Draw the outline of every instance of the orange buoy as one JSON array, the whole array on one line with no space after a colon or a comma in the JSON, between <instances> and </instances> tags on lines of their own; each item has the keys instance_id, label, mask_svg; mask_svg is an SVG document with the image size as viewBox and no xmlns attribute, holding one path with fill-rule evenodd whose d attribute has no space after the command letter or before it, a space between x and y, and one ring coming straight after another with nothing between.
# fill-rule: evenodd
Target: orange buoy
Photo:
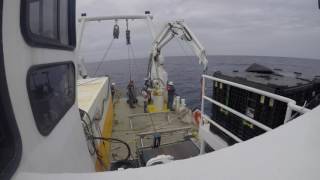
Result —
<instances>
[{"instance_id":1,"label":"orange buoy","mask_svg":"<svg viewBox=\"0 0 320 180\"><path fill-rule=\"evenodd\" d=\"M197 110L193 111L193 120L195 123L196 124L199 126L201 119L201 111L199 109L195 109Z\"/></svg>"}]
</instances>

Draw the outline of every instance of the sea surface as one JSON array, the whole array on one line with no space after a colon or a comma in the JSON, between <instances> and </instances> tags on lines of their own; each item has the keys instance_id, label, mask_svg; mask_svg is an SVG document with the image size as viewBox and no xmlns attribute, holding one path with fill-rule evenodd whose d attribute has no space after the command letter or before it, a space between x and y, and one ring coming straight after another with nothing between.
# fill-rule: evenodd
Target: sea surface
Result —
<instances>
[{"instance_id":1,"label":"sea surface","mask_svg":"<svg viewBox=\"0 0 320 180\"><path fill-rule=\"evenodd\" d=\"M266 66L272 69L281 69L291 75L295 72L300 72L304 78L311 79L315 76L320 76L320 60L312 59L277 57L251 56L208 56L208 73L211 74L216 71L226 72L230 72L234 70L238 70L240 71L244 70L253 63L258 63ZM188 56L177 56L173 57L165 57L165 67L168 73L169 80L174 82L178 95L186 99L187 106L191 108L200 107L200 82L202 71L202 66L198 64L198 60L196 57ZM144 78L147 73L147 68L148 58L141 58L143 59L105 61L102 63L87 63L86 66L90 76L98 76L107 75L111 77L111 81L116 83L116 86L124 92L130 78L130 68L131 70L131 78L135 81L136 87L141 88L143 85ZM207 93L209 96L211 91L209 86ZM99 64L101 64L99 68L97 68Z\"/></svg>"}]
</instances>

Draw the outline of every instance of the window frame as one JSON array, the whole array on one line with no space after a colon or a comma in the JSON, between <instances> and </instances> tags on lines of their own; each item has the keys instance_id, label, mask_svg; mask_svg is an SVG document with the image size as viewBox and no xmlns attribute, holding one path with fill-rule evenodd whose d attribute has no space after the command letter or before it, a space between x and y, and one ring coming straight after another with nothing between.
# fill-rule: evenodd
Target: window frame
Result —
<instances>
[{"instance_id":1,"label":"window frame","mask_svg":"<svg viewBox=\"0 0 320 180\"><path fill-rule=\"evenodd\" d=\"M30 101L31 108L34 118L37 128L40 134L44 136L48 136L51 133L61 120L72 107L75 103L76 99L76 68L73 62L74 61L66 61L62 62L58 62L46 64L41 64L30 67L27 73L27 79L26 83L29 101ZM60 66L58 65L72 65L72 67L74 71L74 81L73 85L74 89L74 93L72 97L72 102L69 107L63 109L63 110L57 121L55 121L48 131L43 131L41 126L40 128L39 120L36 119L36 115L35 108L38 108L34 105L31 95L30 97L31 92L30 85L32 72L33 72L36 70L44 68L48 68L56 66Z\"/></svg>"},{"instance_id":2,"label":"window frame","mask_svg":"<svg viewBox=\"0 0 320 180\"><path fill-rule=\"evenodd\" d=\"M30 2L37 1L35 0L21 0L20 15L20 24L21 32L27 44L33 47L45 48L56 49L67 50L72 51L75 49L76 45L76 18L75 14L76 10L76 4L75 0L68 0L68 9L67 7L68 13L68 41L69 41L68 45L66 44L61 43L60 38L60 16L59 18L60 12L60 0L57 0L57 39L47 37L33 33L31 30L29 22L29 10L28 6Z\"/></svg>"}]
</instances>

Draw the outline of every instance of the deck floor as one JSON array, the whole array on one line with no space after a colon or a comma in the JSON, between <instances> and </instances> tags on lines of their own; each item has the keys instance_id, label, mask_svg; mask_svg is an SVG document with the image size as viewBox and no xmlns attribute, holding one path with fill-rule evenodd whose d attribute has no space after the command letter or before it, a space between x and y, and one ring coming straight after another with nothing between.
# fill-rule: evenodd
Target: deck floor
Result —
<instances>
[{"instance_id":1,"label":"deck floor","mask_svg":"<svg viewBox=\"0 0 320 180\"><path fill-rule=\"evenodd\" d=\"M141 147L140 139L138 134L143 133L162 132L174 129L186 129L191 128L187 131L178 131L167 133L161 134L161 144L173 143L175 142L182 141L186 135L190 135L197 132L196 128L193 123L189 121L187 123L186 119L191 119L186 117L191 115L186 111L178 113L173 112L161 113L143 113L143 102L141 97L138 97L138 103L135 108L131 109L126 102L127 98L122 98L117 101L114 106L114 112L115 112L113 125L112 136L114 138L120 139L128 143L131 149L132 158L138 158L136 153L137 147ZM127 151L125 146L117 143L113 143L111 147L111 160L119 160L123 158L127 155ZM152 146L152 135L147 135L143 140L144 147ZM136 116L131 118L128 116L133 116L131 115L136 114ZM132 122L130 125L130 118Z\"/></svg>"}]
</instances>

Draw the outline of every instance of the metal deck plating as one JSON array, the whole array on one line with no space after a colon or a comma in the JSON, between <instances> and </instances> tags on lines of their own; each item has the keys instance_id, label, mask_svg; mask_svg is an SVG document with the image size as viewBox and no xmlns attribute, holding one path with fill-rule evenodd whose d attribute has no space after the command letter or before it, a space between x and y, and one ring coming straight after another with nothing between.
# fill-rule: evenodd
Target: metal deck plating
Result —
<instances>
[{"instance_id":1,"label":"metal deck plating","mask_svg":"<svg viewBox=\"0 0 320 180\"><path fill-rule=\"evenodd\" d=\"M120 139L128 143L131 149L133 158L137 158L137 148L142 148L151 147L154 133L161 133L161 145L184 141L186 136L190 135L191 136L197 134L197 129L194 125L191 118L191 112L188 108L180 112L169 112L147 113L143 113L143 107L142 103L143 101L141 97L138 97L138 103L134 109L130 108L126 101L126 98L122 98L114 104L114 108L115 114L114 118L112 134L112 138ZM121 148L119 144L112 144L111 149L111 155L113 160L117 160L126 155L127 151L124 147Z\"/></svg>"}]
</instances>

